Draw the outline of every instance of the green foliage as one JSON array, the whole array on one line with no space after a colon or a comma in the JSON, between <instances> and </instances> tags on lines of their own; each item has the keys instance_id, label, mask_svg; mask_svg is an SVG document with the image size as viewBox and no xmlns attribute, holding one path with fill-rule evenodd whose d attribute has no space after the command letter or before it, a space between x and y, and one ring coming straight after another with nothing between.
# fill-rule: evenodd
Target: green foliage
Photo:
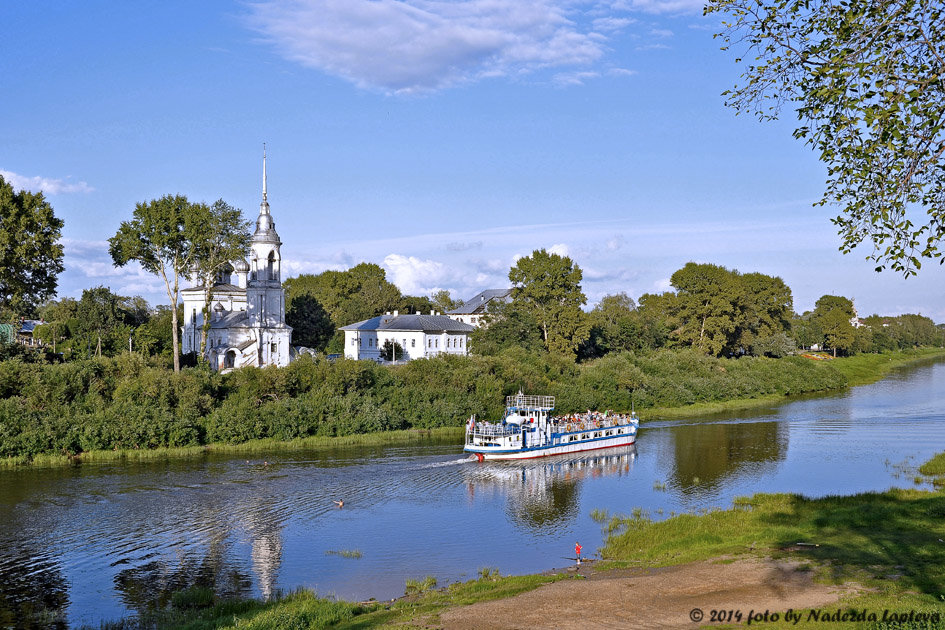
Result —
<instances>
[{"instance_id":1,"label":"green foliage","mask_svg":"<svg viewBox=\"0 0 945 630\"><path fill-rule=\"evenodd\" d=\"M690 263L673 274L671 282L678 292L673 300L663 300L663 308L668 311L667 317L676 325L671 335L676 344L698 349L704 353L717 356L746 354L782 356L790 351L787 335L792 311L792 296L790 288L779 278L757 273L744 274L715 265ZM653 299L646 295L648 304Z\"/></svg>"},{"instance_id":2,"label":"green foliage","mask_svg":"<svg viewBox=\"0 0 945 630\"><path fill-rule=\"evenodd\" d=\"M720 35L727 46L740 46L751 61L742 76L743 83L724 93L733 109L752 112L764 119L777 118L783 105L796 112L799 123L793 134L813 148L827 167L826 189L819 205L839 205L843 214L832 220L839 228L845 254L864 241L874 247L869 259L906 275L915 274L924 260L943 257L940 244L945 232L945 182L941 161L945 144L945 86L941 80L943 51L940 43L945 40L945 6L933 0L902 0L895 2L844 2L833 0L709 0L704 13L722 13L730 17Z\"/></svg>"},{"instance_id":3,"label":"green foliage","mask_svg":"<svg viewBox=\"0 0 945 630\"><path fill-rule=\"evenodd\" d=\"M544 348L538 321L531 312L520 304L514 303L492 302L489 306L482 325L470 334L470 350L477 355L495 355L508 348L520 348L530 352L536 352Z\"/></svg>"},{"instance_id":4,"label":"green foliage","mask_svg":"<svg viewBox=\"0 0 945 630\"><path fill-rule=\"evenodd\" d=\"M121 223L115 235L109 239L109 252L115 265L121 267L132 261L137 261L148 272L159 276L164 282L172 312L172 350L175 372L179 372L180 368L177 311L180 278L186 275L194 268L200 254L197 244L207 238L207 227L197 220L199 214L185 196L177 195L167 195L161 198L137 204L132 219Z\"/></svg>"},{"instance_id":5,"label":"green foliage","mask_svg":"<svg viewBox=\"0 0 945 630\"><path fill-rule=\"evenodd\" d=\"M39 305L54 294L57 286L57 275L63 271L63 247L60 241L63 221L55 216L52 206L45 200L43 194L22 190L18 192L0 176L0 319L7 322L9 316L31 316Z\"/></svg>"},{"instance_id":6,"label":"green foliage","mask_svg":"<svg viewBox=\"0 0 945 630\"><path fill-rule=\"evenodd\" d=\"M459 307L463 302L459 300L454 300L451 296L448 290L443 289L433 293L431 297L431 301L433 308L439 312L444 313Z\"/></svg>"},{"instance_id":7,"label":"green foliage","mask_svg":"<svg viewBox=\"0 0 945 630\"><path fill-rule=\"evenodd\" d=\"M549 352L574 355L579 347L589 336L590 325L580 307L587 302L581 288L582 270L569 258L541 249L533 252L531 256L520 258L509 272L509 278L513 285L512 303L536 320L539 326L545 346Z\"/></svg>"},{"instance_id":8,"label":"green foliage","mask_svg":"<svg viewBox=\"0 0 945 630\"><path fill-rule=\"evenodd\" d=\"M205 356L207 337L211 323L210 310L213 286L218 275L232 269L231 262L244 259L250 248L249 222L244 219L242 211L227 204L223 199L219 199L210 206L200 203L190 205L188 224L198 227L188 233L194 252L194 261L192 272L198 282L204 289L203 323L198 356Z\"/></svg>"},{"instance_id":9,"label":"green foliage","mask_svg":"<svg viewBox=\"0 0 945 630\"><path fill-rule=\"evenodd\" d=\"M429 575L422 580L407 579L406 582L405 595L419 595L436 588L437 584L436 577Z\"/></svg>"},{"instance_id":10,"label":"green foliage","mask_svg":"<svg viewBox=\"0 0 945 630\"><path fill-rule=\"evenodd\" d=\"M528 353L512 347L495 356L446 356L416 360L392 369L367 361L330 361L304 356L285 368L245 368L222 375L205 368L187 369L178 374L163 368L158 360L128 354L50 365L13 360L0 362L0 456L33 458L46 454L74 454L92 451L191 447L214 443L241 444L256 440L288 441L316 437L338 437L415 428L458 427L473 414L483 418L499 417L505 396L521 389L558 396L558 410L564 413L592 408L622 410L680 406L693 403L836 389L846 380L829 365L795 357L778 360L758 358L715 359L693 351L662 351L646 355L616 353L579 365L561 355Z\"/></svg>"}]
</instances>

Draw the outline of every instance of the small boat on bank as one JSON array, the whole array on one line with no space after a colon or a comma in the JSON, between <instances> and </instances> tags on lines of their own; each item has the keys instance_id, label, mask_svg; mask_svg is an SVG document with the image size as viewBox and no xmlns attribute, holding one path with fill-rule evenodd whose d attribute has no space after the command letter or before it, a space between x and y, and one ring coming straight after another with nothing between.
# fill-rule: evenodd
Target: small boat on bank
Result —
<instances>
[{"instance_id":1,"label":"small boat on bank","mask_svg":"<svg viewBox=\"0 0 945 630\"><path fill-rule=\"evenodd\" d=\"M552 417L555 401L553 396L524 395L520 392L506 398L506 409L503 419L499 423L479 422L473 416L466 426L464 451L481 461L488 459L525 459L630 445L635 443L639 420L634 412L628 415L609 412L592 412Z\"/></svg>"}]
</instances>

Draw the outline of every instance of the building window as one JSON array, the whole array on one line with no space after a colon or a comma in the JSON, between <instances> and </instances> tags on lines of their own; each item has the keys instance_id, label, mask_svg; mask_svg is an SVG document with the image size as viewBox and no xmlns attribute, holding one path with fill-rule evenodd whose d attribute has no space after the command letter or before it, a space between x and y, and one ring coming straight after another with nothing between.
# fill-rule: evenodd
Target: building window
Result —
<instances>
[{"instance_id":1,"label":"building window","mask_svg":"<svg viewBox=\"0 0 945 630\"><path fill-rule=\"evenodd\" d=\"M471 323L474 324L477 322L477 318L475 317L471 317Z\"/></svg>"},{"instance_id":2,"label":"building window","mask_svg":"<svg viewBox=\"0 0 945 630\"><path fill-rule=\"evenodd\" d=\"M411 347L415 347L416 345L416 339L412 339L411 342Z\"/></svg>"}]
</instances>

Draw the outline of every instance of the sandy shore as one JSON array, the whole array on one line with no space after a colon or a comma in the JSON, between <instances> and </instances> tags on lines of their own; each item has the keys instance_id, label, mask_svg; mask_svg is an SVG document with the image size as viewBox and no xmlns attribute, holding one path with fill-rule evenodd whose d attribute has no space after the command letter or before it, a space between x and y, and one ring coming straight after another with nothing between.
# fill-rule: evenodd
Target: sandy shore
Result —
<instances>
[{"instance_id":1,"label":"sandy shore","mask_svg":"<svg viewBox=\"0 0 945 630\"><path fill-rule=\"evenodd\" d=\"M596 628L695 628L710 624L712 611L740 611L744 618L740 624L732 618L729 625L742 625L750 611L783 613L789 610L829 606L836 603L842 595L855 591L855 586L842 587L815 583L810 571L800 570L796 563L758 559L743 559L730 562L703 562L658 569L596 571L586 563L578 571L587 579L559 581L511 598L449 609L432 626L455 630L486 628L501 629L557 628L562 630ZM692 621L702 614L701 622Z\"/></svg>"}]
</instances>

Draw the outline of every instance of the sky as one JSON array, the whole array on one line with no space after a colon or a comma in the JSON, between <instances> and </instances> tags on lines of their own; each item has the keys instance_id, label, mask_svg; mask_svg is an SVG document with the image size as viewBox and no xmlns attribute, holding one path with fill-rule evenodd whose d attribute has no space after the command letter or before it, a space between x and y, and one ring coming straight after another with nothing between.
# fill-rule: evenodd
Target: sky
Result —
<instances>
[{"instance_id":1,"label":"sky","mask_svg":"<svg viewBox=\"0 0 945 630\"><path fill-rule=\"evenodd\" d=\"M792 138L794 112L764 123L726 107L721 93L736 83L742 70L735 51L720 51L719 16L703 17L701 0L320 0L111 2L85 1L7 3L0 56L5 96L0 101L0 175L19 189L42 190L64 223L65 270L59 277L59 296L80 297L83 289L103 285L122 295L142 295L153 304L168 303L162 282L133 264L115 269L106 243L140 203L172 193L208 203L222 198L254 220L261 200L263 142L268 148L268 198L282 244L284 277L347 268L363 261L379 264L404 294L426 295L443 288L463 300L484 289L509 287L508 272L516 260L541 247L568 256L581 268L589 309L605 295L624 292L633 297L671 289L670 275L690 261L779 276L793 289L795 311L804 312L824 293L852 297L860 315L920 313L945 323L945 267L929 261L915 278L874 271L865 246L843 256L832 219L839 210L813 206L824 190L825 170L809 147Z\"/></svg>"}]
</instances>

